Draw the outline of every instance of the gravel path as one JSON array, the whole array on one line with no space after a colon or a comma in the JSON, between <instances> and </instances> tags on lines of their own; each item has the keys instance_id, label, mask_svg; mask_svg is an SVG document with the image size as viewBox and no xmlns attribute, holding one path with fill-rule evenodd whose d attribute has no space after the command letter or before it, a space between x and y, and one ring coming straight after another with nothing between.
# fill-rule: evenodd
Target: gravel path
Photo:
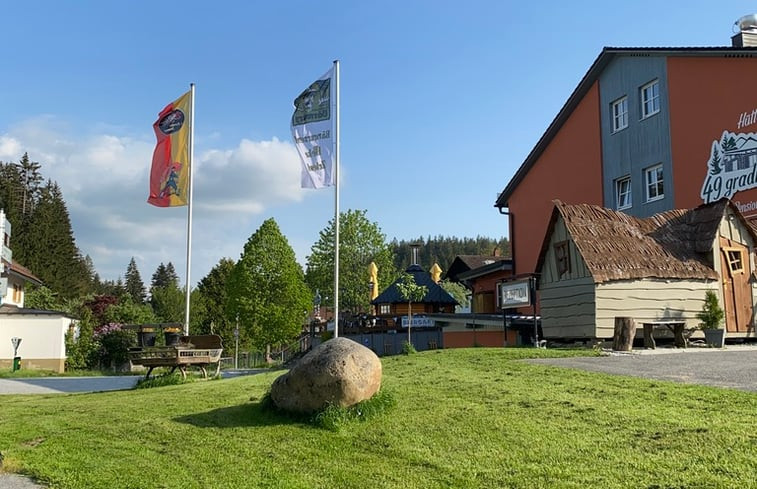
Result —
<instances>
[{"instance_id":1,"label":"gravel path","mask_svg":"<svg viewBox=\"0 0 757 489\"><path fill-rule=\"evenodd\" d=\"M700 384L717 387L731 388L757 392L757 346L748 345L728 346L724 349L698 348L644 350L621 354L615 353L600 357L588 357L541 359L527 360L530 362L619 375L624 375L661 380Z\"/></svg>"}]
</instances>

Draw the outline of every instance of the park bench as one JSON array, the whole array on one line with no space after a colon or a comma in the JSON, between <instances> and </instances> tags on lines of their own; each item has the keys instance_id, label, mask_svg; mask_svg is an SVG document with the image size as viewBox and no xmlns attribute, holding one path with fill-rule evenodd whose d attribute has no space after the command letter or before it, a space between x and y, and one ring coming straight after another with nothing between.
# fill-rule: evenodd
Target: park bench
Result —
<instances>
[{"instance_id":1,"label":"park bench","mask_svg":"<svg viewBox=\"0 0 757 489\"><path fill-rule=\"evenodd\" d=\"M159 367L171 367L171 374L178 368L185 380L188 366L196 366L200 368L204 379L208 377L206 367L216 363L216 377L220 372L220 362L222 350L222 344L221 337L217 335L190 335L188 336L181 336L178 343L171 346L134 348L129 350L129 358L132 364L147 367L145 379L149 378L154 368Z\"/></svg>"},{"instance_id":2,"label":"park bench","mask_svg":"<svg viewBox=\"0 0 757 489\"><path fill-rule=\"evenodd\" d=\"M686 348L688 343L688 339L695 330L695 328L685 328L685 321L679 320L659 320L657 321L642 322L643 330L644 344L645 348L655 349L656 345L653 334L655 329L661 326L665 327L673 333L675 347Z\"/></svg>"}]
</instances>

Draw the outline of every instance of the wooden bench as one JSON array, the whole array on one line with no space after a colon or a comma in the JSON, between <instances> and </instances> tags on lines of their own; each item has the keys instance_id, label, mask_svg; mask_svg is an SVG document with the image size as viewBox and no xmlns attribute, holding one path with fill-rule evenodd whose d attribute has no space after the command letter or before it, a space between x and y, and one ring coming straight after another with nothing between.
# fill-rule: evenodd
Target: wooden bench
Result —
<instances>
[{"instance_id":1,"label":"wooden bench","mask_svg":"<svg viewBox=\"0 0 757 489\"><path fill-rule=\"evenodd\" d=\"M171 367L171 374L178 368L185 380L187 367L194 365L200 367L204 379L208 377L206 368L212 364L216 364L215 376L219 375L221 354L223 350L221 337L217 335L191 335L180 337L178 344L170 346L158 347L134 348L129 351L129 358L134 365L142 365L148 368L145 379L149 378L154 368L159 367Z\"/></svg>"},{"instance_id":2,"label":"wooden bench","mask_svg":"<svg viewBox=\"0 0 757 489\"><path fill-rule=\"evenodd\" d=\"M658 321L642 322L644 339L644 348L655 349L656 345L653 334L655 327L664 326L673 333L675 347L686 348L688 343L688 339L696 328L685 328L685 321L681 320L660 320Z\"/></svg>"}]
</instances>

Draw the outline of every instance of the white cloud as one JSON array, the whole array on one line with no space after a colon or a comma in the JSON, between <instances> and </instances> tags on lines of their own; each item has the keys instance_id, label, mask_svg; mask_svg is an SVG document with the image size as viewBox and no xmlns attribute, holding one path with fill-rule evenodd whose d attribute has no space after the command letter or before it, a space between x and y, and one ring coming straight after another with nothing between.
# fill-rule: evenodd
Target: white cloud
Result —
<instances>
[{"instance_id":1,"label":"white cloud","mask_svg":"<svg viewBox=\"0 0 757 489\"><path fill-rule=\"evenodd\" d=\"M143 139L118 135L119 128L99 126L104 132L82 136L74 135L65 123L51 116L44 116L19 123L0 135L0 160L17 162L25 151L31 160L40 162L42 175L59 183L68 207L78 247L91 257L102 279L114 279L123 275L132 256L136 259L143 280L147 285L159 263L172 262L182 278L184 274L186 250L186 208L157 208L147 204L149 169L154 143L146 131ZM252 141L244 138L235 148L212 148L195 155L193 218L193 283L200 279L223 257L237 258L245 241L259 224L255 224L269 207L302 201L304 193L299 187L299 159L292 144L274 138L269 141Z\"/></svg>"}]
</instances>

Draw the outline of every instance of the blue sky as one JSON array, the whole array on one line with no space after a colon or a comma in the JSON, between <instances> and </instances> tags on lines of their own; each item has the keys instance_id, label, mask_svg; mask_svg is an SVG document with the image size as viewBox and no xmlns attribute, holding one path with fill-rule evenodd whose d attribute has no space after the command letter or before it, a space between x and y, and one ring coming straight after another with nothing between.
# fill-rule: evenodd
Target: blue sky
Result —
<instances>
[{"instance_id":1,"label":"blue sky","mask_svg":"<svg viewBox=\"0 0 757 489\"><path fill-rule=\"evenodd\" d=\"M156 208L147 204L149 168L155 141L152 125L163 107L196 84L195 171L191 283L195 284L223 257L238 258L247 239L266 218L274 217L303 265L319 233L334 216L334 190L300 190L299 161L291 139L289 124L295 97L339 58L341 67L341 210L365 209L390 240L430 235L506 237L508 223L492 204L604 47L729 46L733 23L741 16L757 12L757 6L743 1L632 2L578 1L571 2L449 1L241 1L207 2L0 0L4 39L0 46L0 161L18 161L24 153L42 164L43 175L60 183L80 250L91 257L102 279L122 277L133 255L146 284L160 262L173 262L184 281L187 208Z\"/></svg>"}]
</instances>

